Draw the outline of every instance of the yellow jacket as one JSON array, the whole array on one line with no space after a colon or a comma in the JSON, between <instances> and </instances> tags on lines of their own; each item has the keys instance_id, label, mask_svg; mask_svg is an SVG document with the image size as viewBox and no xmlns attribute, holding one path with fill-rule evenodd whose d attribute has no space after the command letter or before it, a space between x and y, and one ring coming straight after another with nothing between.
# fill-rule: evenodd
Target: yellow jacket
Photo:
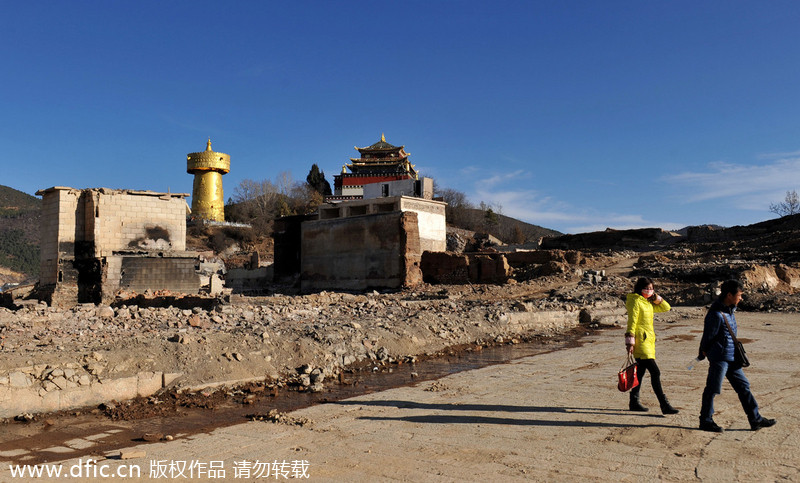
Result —
<instances>
[{"instance_id":1,"label":"yellow jacket","mask_svg":"<svg viewBox=\"0 0 800 483\"><path fill-rule=\"evenodd\" d=\"M647 299L640 295L635 293L631 293L627 295L626 306L628 317L628 321L626 335L633 335L635 338L635 345L633 354L635 358L644 359L655 359L655 344L656 338L653 323L653 316L655 312L665 312L671 309L670 305L664 299L659 305L655 305Z\"/></svg>"}]
</instances>

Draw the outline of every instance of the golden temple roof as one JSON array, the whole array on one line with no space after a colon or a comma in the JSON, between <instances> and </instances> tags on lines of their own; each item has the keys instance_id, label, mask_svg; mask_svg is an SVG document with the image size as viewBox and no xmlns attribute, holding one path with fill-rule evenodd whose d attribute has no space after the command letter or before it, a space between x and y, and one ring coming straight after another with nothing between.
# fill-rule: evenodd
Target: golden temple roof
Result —
<instances>
[{"instance_id":1,"label":"golden temple roof","mask_svg":"<svg viewBox=\"0 0 800 483\"><path fill-rule=\"evenodd\" d=\"M356 146L354 148L360 152L381 151L403 151L404 146L396 146L392 145L385 140L385 135L382 133L380 141L377 142L369 146L360 148ZM403 153L406 155L409 153Z\"/></svg>"}]
</instances>

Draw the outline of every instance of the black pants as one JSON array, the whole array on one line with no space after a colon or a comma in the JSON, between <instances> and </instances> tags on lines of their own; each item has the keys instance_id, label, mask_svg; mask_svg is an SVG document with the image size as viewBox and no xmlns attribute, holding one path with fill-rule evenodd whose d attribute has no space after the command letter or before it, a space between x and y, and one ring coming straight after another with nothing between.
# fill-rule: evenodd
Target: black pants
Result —
<instances>
[{"instance_id":1,"label":"black pants","mask_svg":"<svg viewBox=\"0 0 800 483\"><path fill-rule=\"evenodd\" d=\"M652 387L654 392L658 399L660 404L664 404L666 400L661 383L660 376L660 371L656 363L655 359L642 359L636 358L637 366L637 376L640 383L631 390L631 398L639 398L643 377L647 370L650 374Z\"/></svg>"}]
</instances>

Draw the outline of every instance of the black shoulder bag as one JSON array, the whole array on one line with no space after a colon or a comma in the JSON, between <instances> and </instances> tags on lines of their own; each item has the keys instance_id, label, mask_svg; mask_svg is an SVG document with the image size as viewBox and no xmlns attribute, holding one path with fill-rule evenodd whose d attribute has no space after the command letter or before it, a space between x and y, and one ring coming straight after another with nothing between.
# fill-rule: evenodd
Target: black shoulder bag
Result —
<instances>
[{"instance_id":1,"label":"black shoulder bag","mask_svg":"<svg viewBox=\"0 0 800 483\"><path fill-rule=\"evenodd\" d=\"M749 367L750 363L742 343L738 340L736 336L733 332L731 326L728 321L727 318L723 312L720 312L722 315L729 332L732 337L734 345L734 362L738 363L743 367Z\"/></svg>"}]
</instances>

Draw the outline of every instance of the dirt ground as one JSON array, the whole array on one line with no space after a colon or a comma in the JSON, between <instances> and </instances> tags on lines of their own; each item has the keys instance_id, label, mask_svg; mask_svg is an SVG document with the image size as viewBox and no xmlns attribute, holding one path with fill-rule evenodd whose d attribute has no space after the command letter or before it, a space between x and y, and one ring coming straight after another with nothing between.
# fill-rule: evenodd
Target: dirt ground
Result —
<instances>
[{"instance_id":1,"label":"dirt ground","mask_svg":"<svg viewBox=\"0 0 800 483\"><path fill-rule=\"evenodd\" d=\"M799 321L796 314L739 313L737 319L754 365L745 369L764 416L778 418L777 426L751 432L735 393L727 384L716 400L715 420L727 430L723 434L708 433L697 430L700 399L707 366L703 361L690 371L687 366L695 354L702 329L703 307L681 307L656 317L657 357L668 396L680 414L661 416L647 378L642 389L642 402L651 408L646 414L627 411L627 395L616 390L616 372L624 356L623 327L603 329L586 338L581 346L548 352L439 379L295 411L285 415L222 428L207 434L191 435L99 454L91 468L140 467L142 477L123 481L153 481L159 467L168 472L181 462L194 462L194 469L205 471L201 477L185 477L185 481L210 481L207 467L212 462L232 480L263 481L252 469L287 461L287 471L302 471L309 481L781 481L800 481L800 442L797 435L800 388L795 382L800 365L794 339ZM80 462L75 458L57 464L67 469ZM91 444L94 438L84 438L69 445ZM9 478L9 468L0 468L0 479ZM101 481L85 475L82 481Z\"/></svg>"}]
</instances>

